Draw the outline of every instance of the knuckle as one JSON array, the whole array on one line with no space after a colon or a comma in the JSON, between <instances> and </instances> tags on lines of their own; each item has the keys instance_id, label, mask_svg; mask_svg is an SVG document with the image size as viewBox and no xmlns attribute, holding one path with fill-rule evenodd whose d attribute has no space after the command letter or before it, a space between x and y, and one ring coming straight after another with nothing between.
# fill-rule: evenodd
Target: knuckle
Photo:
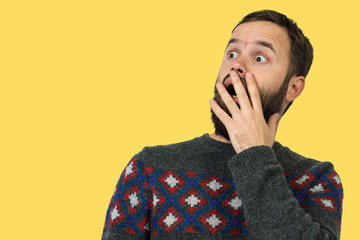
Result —
<instances>
[{"instance_id":1,"label":"knuckle","mask_svg":"<svg viewBox=\"0 0 360 240\"><path fill-rule=\"evenodd\" d=\"M245 117L251 121L255 120L255 115L254 111L245 111L244 113Z\"/></svg>"},{"instance_id":2,"label":"knuckle","mask_svg":"<svg viewBox=\"0 0 360 240\"><path fill-rule=\"evenodd\" d=\"M231 119L227 119L229 118L225 119L224 119L223 123L228 130L232 131L231 128L232 130L231 123L232 125Z\"/></svg>"}]
</instances>

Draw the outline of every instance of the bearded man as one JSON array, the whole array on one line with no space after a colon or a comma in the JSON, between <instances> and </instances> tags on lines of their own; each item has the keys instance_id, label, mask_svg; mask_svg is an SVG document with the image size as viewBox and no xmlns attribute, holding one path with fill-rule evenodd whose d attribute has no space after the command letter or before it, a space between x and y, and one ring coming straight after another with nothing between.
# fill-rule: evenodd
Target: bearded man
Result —
<instances>
[{"instance_id":1,"label":"bearded man","mask_svg":"<svg viewBox=\"0 0 360 240\"><path fill-rule=\"evenodd\" d=\"M121 175L108 208L102 240L119 239L284 239L340 239L343 191L340 179L331 162L322 162L299 155L275 140L276 130L281 118L293 102L302 92L313 58L313 49L309 41L295 23L284 15L274 11L266 10L252 13L244 17L234 29L225 51L216 82L214 99L210 100L210 105L215 132L176 144L146 147L131 159Z\"/></svg>"}]
</instances>

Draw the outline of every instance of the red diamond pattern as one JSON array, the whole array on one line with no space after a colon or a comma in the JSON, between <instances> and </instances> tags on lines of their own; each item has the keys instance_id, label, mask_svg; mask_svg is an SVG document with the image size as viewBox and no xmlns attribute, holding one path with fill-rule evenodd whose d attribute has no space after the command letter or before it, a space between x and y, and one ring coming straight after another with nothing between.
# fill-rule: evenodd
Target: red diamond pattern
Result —
<instances>
[{"instance_id":1,"label":"red diamond pattern","mask_svg":"<svg viewBox=\"0 0 360 240\"><path fill-rule=\"evenodd\" d=\"M215 210L217 209L213 209L200 219L200 222L213 234L214 234L220 230L222 228L223 228L226 223L226 220Z\"/></svg>"},{"instance_id":2,"label":"red diamond pattern","mask_svg":"<svg viewBox=\"0 0 360 240\"><path fill-rule=\"evenodd\" d=\"M163 174L159 181L161 182L170 193L173 193L178 189L184 184L184 180L177 174L173 172L170 170L169 170L164 174Z\"/></svg>"},{"instance_id":3,"label":"red diamond pattern","mask_svg":"<svg viewBox=\"0 0 360 240\"><path fill-rule=\"evenodd\" d=\"M169 232L175 227L183 220L179 213L172 207L170 207L169 210L166 211L161 218L160 217L159 223L164 229L167 232Z\"/></svg>"},{"instance_id":4,"label":"red diamond pattern","mask_svg":"<svg viewBox=\"0 0 360 240\"><path fill-rule=\"evenodd\" d=\"M137 210L139 209L141 205L140 201L139 190L139 186L138 186L131 188L129 192L124 193L125 201L129 203L129 207L128 208L131 214L134 215L136 211Z\"/></svg>"},{"instance_id":5,"label":"red diamond pattern","mask_svg":"<svg viewBox=\"0 0 360 240\"><path fill-rule=\"evenodd\" d=\"M334 212L337 212L337 208L336 203L333 197L317 197L312 199L320 205L327 210Z\"/></svg>"},{"instance_id":6,"label":"red diamond pattern","mask_svg":"<svg viewBox=\"0 0 360 240\"><path fill-rule=\"evenodd\" d=\"M228 188L229 186L226 182L222 181L219 177L213 175L213 176L210 177L201 182L201 184L200 185L206 189L212 196L216 196L218 195Z\"/></svg>"},{"instance_id":7,"label":"red diamond pattern","mask_svg":"<svg viewBox=\"0 0 360 240\"><path fill-rule=\"evenodd\" d=\"M310 182L314 179L314 175L311 173L306 173L292 180L291 183L293 186L299 190L300 190L304 187Z\"/></svg>"},{"instance_id":8,"label":"red diamond pattern","mask_svg":"<svg viewBox=\"0 0 360 240\"><path fill-rule=\"evenodd\" d=\"M322 181L317 183L308 190L307 195L312 195L322 193L329 193L330 190L329 189L326 182Z\"/></svg>"},{"instance_id":9,"label":"red diamond pattern","mask_svg":"<svg viewBox=\"0 0 360 240\"><path fill-rule=\"evenodd\" d=\"M186 195L180 198L180 203L182 203L188 209L190 213L192 213L198 208L196 207L202 206L207 202L205 199L199 196L197 191L195 189L191 189Z\"/></svg>"},{"instance_id":10,"label":"red diamond pattern","mask_svg":"<svg viewBox=\"0 0 360 240\"><path fill-rule=\"evenodd\" d=\"M223 203L224 206L231 208L231 210L232 214L237 215L241 213L242 202L237 193L238 192L234 192L231 196L231 199L226 199Z\"/></svg>"},{"instance_id":11,"label":"red diamond pattern","mask_svg":"<svg viewBox=\"0 0 360 240\"><path fill-rule=\"evenodd\" d=\"M125 216L124 215L121 211L120 206L118 201L118 199L112 208L109 213L110 225L110 227L119 222L125 220Z\"/></svg>"},{"instance_id":12,"label":"red diamond pattern","mask_svg":"<svg viewBox=\"0 0 360 240\"><path fill-rule=\"evenodd\" d=\"M342 188L342 184L340 179L338 175L334 170L329 177L330 179L337 189L338 189Z\"/></svg>"},{"instance_id":13,"label":"red diamond pattern","mask_svg":"<svg viewBox=\"0 0 360 240\"><path fill-rule=\"evenodd\" d=\"M123 184L125 182L136 175L137 174L136 171L137 166L136 157L133 158L133 159L129 161L129 162L125 168L122 174L122 180Z\"/></svg>"}]
</instances>

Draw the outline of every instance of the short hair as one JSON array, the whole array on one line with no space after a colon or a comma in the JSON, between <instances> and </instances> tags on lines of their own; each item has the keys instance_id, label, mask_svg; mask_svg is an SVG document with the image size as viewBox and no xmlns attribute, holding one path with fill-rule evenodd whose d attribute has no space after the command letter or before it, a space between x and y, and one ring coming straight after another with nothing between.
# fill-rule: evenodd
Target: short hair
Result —
<instances>
[{"instance_id":1,"label":"short hair","mask_svg":"<svg viewBox=\"0 0 360 240\"><path fill-rule=\"evenodd\" d=\"M308 38L304 35L302 31L293 20L282 14L272 10L263 10L259 11L253 12L244 17L235 27L232 32L234 32L235 28L241 24L248 22L259 21L267 21L272 22L282 27L287 31L289 38L290 42L290 46L289 65L287 75L285 81L288 82L293 75L306 77L309 71L313 61L313 48ZM285 110L284 114L292 103L291 101Z\"/></svg>"}]
</instances>

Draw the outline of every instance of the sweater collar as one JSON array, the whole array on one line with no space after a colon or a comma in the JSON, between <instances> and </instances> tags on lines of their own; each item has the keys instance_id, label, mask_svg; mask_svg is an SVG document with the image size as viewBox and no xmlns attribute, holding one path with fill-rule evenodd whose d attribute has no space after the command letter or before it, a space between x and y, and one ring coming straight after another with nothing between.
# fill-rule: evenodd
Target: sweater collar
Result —
<instances>
[{"instance_id":1,"label":"sweater collar","mask_svg":"<svg viewBox=\"0 0 360 240\"><path fill-rule=\"evenodd\" d=\"M229 151L233 151L235 152L231 143L225 143L214 139L210 137L210 136L207 132L200 137L200 139L203 143L211 148L215 148L220 150ZM278 151L280 150L282 146L279 142L275 141L273 146L272 148L274 152Z\"/></svg>"}]
</instances>

